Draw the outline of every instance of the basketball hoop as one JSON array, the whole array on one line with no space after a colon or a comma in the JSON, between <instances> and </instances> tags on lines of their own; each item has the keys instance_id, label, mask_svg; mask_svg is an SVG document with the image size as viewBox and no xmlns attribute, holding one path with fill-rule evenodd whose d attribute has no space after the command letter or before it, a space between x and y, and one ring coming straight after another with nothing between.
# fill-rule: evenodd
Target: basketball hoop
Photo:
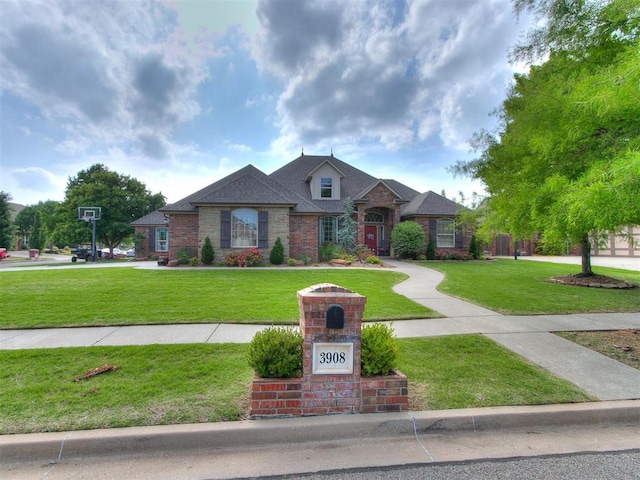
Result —
<instances>
[{"instance_id":1,"label":"basketball hoop","mask_svg":"<svg viewBox=\"0 0 640 480\"><path fill-rule=\"evenodd\" d=\"M81 219L82 221L89 222L94 218L90 216L82 216Z\"/></svg>"}]
</instances>

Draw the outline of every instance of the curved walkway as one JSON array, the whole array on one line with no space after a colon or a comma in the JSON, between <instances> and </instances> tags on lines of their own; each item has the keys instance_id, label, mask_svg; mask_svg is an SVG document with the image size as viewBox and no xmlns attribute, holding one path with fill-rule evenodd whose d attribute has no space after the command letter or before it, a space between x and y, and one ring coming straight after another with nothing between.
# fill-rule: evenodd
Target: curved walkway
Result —
<instances>
[{"instance_id":1,"label":"curved walkway","mask_svg":"<svg viewBox=\"0 0 640 480\"><path fill-rule=\"evenodd\" d=\"M556 336L548 332L584 330L640 329L640 313L509 316L500 314L474 304L442 294L435 288L444 276L435 270L392 260L385 260L400 272L410 275L408 279L393 288L396 292L443 314L446 318L422 320L393 321L394 330L399 338L435 336L457 334L482 334L533 362L570 381L600 400L640 399L640 371ZM248 342L265 326L221 324L206 324L167 325L20 330L0 330L0 350L89 346L106 346L151 344ZM154 262L136 262L136 268L154 268ZM132 264L119 264L126 267Z\"/></svg>"}]
</instances>

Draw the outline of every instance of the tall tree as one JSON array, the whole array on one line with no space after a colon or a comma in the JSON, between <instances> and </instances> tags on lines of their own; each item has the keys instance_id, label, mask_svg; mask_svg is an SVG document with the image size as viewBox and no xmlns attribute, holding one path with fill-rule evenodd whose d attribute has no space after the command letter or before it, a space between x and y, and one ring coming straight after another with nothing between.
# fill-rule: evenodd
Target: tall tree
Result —
<instances>
[{"instance_id":1,"label":"tall tree","mask_svg":"<svg viewBox=\"0 0 640 480\"><path fill-rule=\"evenodd\" d=\"M95 164L86 170L80 171L77 176L69 179L65 194L64 209L66 220L66 230L76 243L88 242L91 237L91 229L83 222L77 221L77 208L82 206L87 207L101 207L101 219L96 222L96 240L111 250L121 244L122 241L133 233L131 222L165 205L165 198L161 193L151 194L143 183L133 178L111 171L103 165Z\"/></svg>"},{"instance_id":2,"label":"tall tree","mask_svg":"<svg viewBox=\"0 0 640 480\"><path fill-rule=\"evenodd\" d=\"M13 226L11 210L9 203L12 198L10 194L0 190L0 247L7 248L7 250L12 250L14 241L13 232Z\"/></svg>"},{"instance_id":3,"label":"tall tree","mask_svg":"<svg viewBox=\"0 0 640 480\"><path fill-rule=\"evenodd\" d=\"M337 233L337 242L347 253L352 254L355 250L357 242L357 227L356 222L353 217L357 213L353 202L351 198L346 198L344 205L344 210L338 219L340 227Z\"/></svg>"},{"instance_id":4,"label":"tall tree","mask_svg":"<svg viewBox=\"0 0 640 480\"><path fill-rule=\"evenodd\" d=\"M592 275L590 252L593 232L617 231L629 225L640 224L640 210L637 206L640 193L640 74L638 54L640 50L640 9L637 0L615 0L608 2L573 0L520 0L515 3L518 8L531 8L546 19L545 27L534 31L528 38L529 42L515 49L515 58L532 60L546 53L546 60L540 65L531 66L528 74L515 76L515 83L499 111L500 131L495 135L482 130L473 136L472 145L481 155L472 161L457 163L456 171L480 180L485 184L488 195L483 231L506 231L518 238L527 238L537 232L552 240L563 241L567 239L580 246L582 257L582 275Z\"/></svg>"}]
</instances>

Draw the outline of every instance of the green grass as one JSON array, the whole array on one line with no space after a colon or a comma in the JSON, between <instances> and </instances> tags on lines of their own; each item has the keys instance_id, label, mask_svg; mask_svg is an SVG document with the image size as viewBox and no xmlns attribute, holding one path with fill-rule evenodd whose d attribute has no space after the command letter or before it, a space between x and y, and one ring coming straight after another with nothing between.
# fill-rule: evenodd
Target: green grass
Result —
<instances>
[{"instance_id":1,"label":"green grass","mask_svg":"<svg viewBox=\"0 0 640 480\"><path fill-rule=\"evenodd\" d=\"M247 345L240 344L186 345L69 348L11 351L0 351L0 434L5 434L150 425L240 420L247 415L252 372L246 359ZM489 406L539 404L583 401L591 399L574 386L525 361L480 335L458 336L399 340L399 369L408 376L411 402L414 409L444 409ZM86 371L105 364L116 365L121 368L81 381L73 382Z\"/></svg>"},{"instance_id":2,"label":"green grass","mask_svg":"<svg viewBox=\"0 0 640 480\"><path fill-rule=\"evenodd\" d=\"M545 370L523 360L517 355L486 338L478 335L460 335L428 338L399 339L399 369L408 377L412 408L419 410L522 405L579 402L593 399L577 387L569 382L554 376Z\"/></svg>"},{"instance_id":3,"label":"green grass","mask_svg":"<svg viewBox=\"0 0 640 480\"><path fill-rule=\"evenodd\" d=\"M246 344L217 344L213 345L165 345L47 349L0 352L0 434L5 434L80 429L239 420L244 415L253 372L245 359ZM119 369L77 382L73 381L87 370L106 364L118 365Z\"/></svg>"},{"instance_id":4,"label":"green grass","mask_svg":"<svg viewBox=\"0 0 640 480\"><path fill-rule=\"evenodd\" d=\"M0 273L0 288L3 297L0 312L0 328L25 328L46 327L219 322L240 323L297 323L299 316L296 292L309 286L320 283L334 283L367 297L364 320L383 320L438 317L438 314L392 291L393 285L405 279L406 275L388 271L360 269L311 269L289 270L259 269L234 270L212 269L177 270L141 270L129 268L34 270Z\"/></svg>"},{"instance_id":5,"label":"green grass","mask_svg":"<svg viewBox=\"0 0 640 480\"><path fill-rule=\"evenodd\" d=\"M550 277L580 273L580 267L553 263L499 259L494 261L462 262L420 262L421 265L440 271L445 274L445 280L437 287L440 292L473 302L500 313L521 315L536 314L557 314L591 312L640 312L640 289L618 290L569 286L547 282ZM621 279L636 284L640 284L640 272L600 267L595 267L595 273Z\"/></svg>"}]
</instances>

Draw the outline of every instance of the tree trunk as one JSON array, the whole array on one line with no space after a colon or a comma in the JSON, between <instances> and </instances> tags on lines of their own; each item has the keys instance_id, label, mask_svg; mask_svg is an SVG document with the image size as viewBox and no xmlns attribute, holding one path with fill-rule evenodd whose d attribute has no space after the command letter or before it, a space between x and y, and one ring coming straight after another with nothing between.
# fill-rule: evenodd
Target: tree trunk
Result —
<instances>
[{"instance_id":1,"label":"tree trunk","mask_svg":"<svg viewBox=\"0 0 640 480\"><path fill-rule=\"evenodd\" d=\"M591 244L588 235L584 235L580 242L580 246L582 270L580 276L583 277L594 276L591 267Z\"/></svg>"}]
</instances>

